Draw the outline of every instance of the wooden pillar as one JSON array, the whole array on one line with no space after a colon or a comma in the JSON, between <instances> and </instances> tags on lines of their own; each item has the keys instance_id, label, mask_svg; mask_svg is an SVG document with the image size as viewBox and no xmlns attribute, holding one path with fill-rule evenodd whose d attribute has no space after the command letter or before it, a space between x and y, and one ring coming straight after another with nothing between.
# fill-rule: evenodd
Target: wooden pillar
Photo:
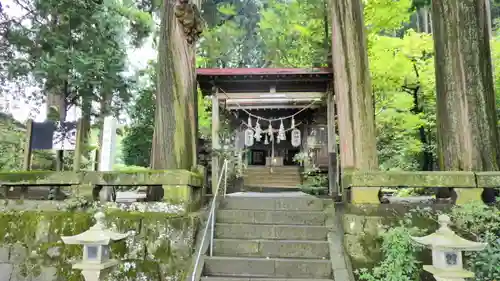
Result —
<instances>
[{"instance_id":1,"label":"wooden pillar","mask_svg":"<svg viewBox=\"0 0 500 281\"><path fill-rule=\"evenodd\" d=\"M26 124L26 141L24 151L23 170L27 171L31 170L32 154L32 138L33 120L29 119Z\"/></svg>"},{"instance_id":2,"label":"wooden pillar","mask_svg":"<svg viewBox=\"0 0 500 281\"><path fill-rule=\"evenodd\" d=\"M327 142L328 148L328 167L329 191L329 195L333 197L337 197L340 192L337 183L337 171L336 167L337 157L337 151L336 147L337 145L336 141L335 118L335 99L333 91L329 89L326 94L327 94L327 126L328 138Z\"/></svg>"},{"instance_id":3,"label":"wooden pillar","mask_svg":"<svg viewBox=\"0 0 500 281\"><path fill-rule=\"evenodd\" d=\"M212 175L211 179L212 187L212 194L216 194L215 193L217 187L220 170L220 165L218 156L216 154L216 150L220 149L219 130L220 124L219 101L217 96L218 90L212 97L212 165L211 170Z\"/></svg>"}]
</instances>

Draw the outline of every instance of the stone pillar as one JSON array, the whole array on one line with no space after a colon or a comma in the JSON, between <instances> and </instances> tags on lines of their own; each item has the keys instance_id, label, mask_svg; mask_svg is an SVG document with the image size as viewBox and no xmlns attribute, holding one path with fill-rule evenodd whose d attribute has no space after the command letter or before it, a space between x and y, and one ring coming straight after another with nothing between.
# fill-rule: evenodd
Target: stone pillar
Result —
<instances>
[{"instance_id":1,"label":"stone pillar","mask_svg":"<svg viewBox=\"0 0 500 281\"><path fill-rule=\"evenodd\" d=\"M374 109L367 53L367 43L363 18L363 12L361 0L331 0L332 38L333 84L336 98L339 134L340 140L340 156L341 174L348 170L373 170L378 169L378 163L376 145L374 115ZM360 188L353 189L353 192L371 193L367 198L377 198L378 188ZM377 202L365 202L369 203L379 203Z\"/></svg>"}]
</instances>

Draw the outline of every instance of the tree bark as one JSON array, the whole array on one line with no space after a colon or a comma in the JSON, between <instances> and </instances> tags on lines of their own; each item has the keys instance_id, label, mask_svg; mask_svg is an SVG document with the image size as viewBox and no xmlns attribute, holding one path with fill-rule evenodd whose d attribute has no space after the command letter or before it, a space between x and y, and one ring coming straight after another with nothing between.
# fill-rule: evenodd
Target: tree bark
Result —
<instances>
[{"instance_id":1,"label":"tree bark","mask_svg":"<svg viewBox=\"0 0 500 281\"><path fill-rule=\"evenodd\" d=\"M161 10L161 19L157 71L157 84L155 125L152 148L151 167L155 169L190 169L196 164L196 118L195 114L196 98L195 54L194 47L187 42L183 30L174 13L175 1L162 1Z\"/></svg>"},{"instance_id":2,"label":"tree bark","mask_svg":"<svg viewBox=\"0 0 500 281\"><path fill-rule=\"evenodd\" d=\"M494 91L486 4L484 0L433 0L432 5L436 74L437 106L438 161L441 170L464 171L497 171L500 160L500 148L495 107L495 96Z\"/></svg>"},{"instance_id":3,"label":"tree bark","mask_svg":"<svg viewBox=\"0 0 500 281\"><path fill-rule=\"evenodd\" d=\"M376 146L373 100L367 53L367 45L361 0L331 0L332 26L332 50L334 90L337 98L338 120L340 143L340 162L342 171L347 169L366 170L378 169L378 162Z\"/></svg>"}]
</instances>

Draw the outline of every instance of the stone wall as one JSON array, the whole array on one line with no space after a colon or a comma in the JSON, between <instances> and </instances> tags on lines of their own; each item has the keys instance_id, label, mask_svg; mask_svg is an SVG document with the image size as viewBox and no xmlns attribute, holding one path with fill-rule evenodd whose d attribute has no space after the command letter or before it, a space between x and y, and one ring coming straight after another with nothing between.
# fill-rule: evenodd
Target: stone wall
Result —
<instances>
[{"instance_id":1,"label":"stone wall","mask_svg":"<svg viewBox=\"0 0 500 281\"><path fill-rule=\"evenodd\" d=\"M60 239L61 235L76 235L86 230L93 224L92 219L93 212L83 211L72 212L58 211L10 211L4 210L0 215L0 281L83 281L79 272L71 270L71 262L80 259L82 255L82 250L80 246L64 245ZM194 237L198 222L198 215L180 213L174 214L155 212L133 212L107 209L106 214L107 225L121 232L131 231L134 235L121 242L112 245L112 257L123 261L109 277L108 281L117 280L123 281L130 280L183 280L190 268Z\"/></svg>"},{"instance_id":2,"label":"stone wall","mask_svg":"<svg viewBox=\"0 0 500 281\"><path fill-rule=\"evenodd\" d=\"M344 233L344 246L352 264L353 270L364 268L371 268L382 260L381 249L382 240L379 235L385 229L398 224L410 210L419 207L432 207L433 210L442 210L451 208L452 205L409 205L395 204L373 205L355 205L349 204L345 206L342 221ZM423 217L412 216L412 224L433 231L437 228L436 222ZM420 255L420 260L428 264L431 263L430 251L425 251Z\"/></svg>"}]
</instances>

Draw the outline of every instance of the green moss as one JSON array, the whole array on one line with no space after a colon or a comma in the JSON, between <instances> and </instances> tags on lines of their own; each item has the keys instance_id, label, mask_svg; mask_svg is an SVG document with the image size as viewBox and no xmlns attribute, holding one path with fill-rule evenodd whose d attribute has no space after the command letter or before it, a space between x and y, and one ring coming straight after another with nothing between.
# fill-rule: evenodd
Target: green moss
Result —
<instances>
[{"instance_id":1,"label":"green moss","mask_svg":"<svg viewBox=\"0 0 500 281\"><path fill-rule=\"evenodd\" d=\"M133 271L140 275L148 275L152 272L156 272L155 281L161 275L161 281L172 274L180 276L189 268L193 242L198 220L198 214L189 214L181 215L175 214L114 211L107 211L106 224L115 228L120 232L133 231L136 235L111 245L112 253L115 258L135 263L136 267ZM37 253L33 256L26 257L20 262L22 271L25 276L38 273L41 266L56 266L60 280L82 281L80 274L72 270L70 260L81 259L82 247L77 245L64 245L59 237L78 234L87 230L93 223L92 214L88 212L36 211L27 211L25 212L8 212L0 213L0 247L20 246L26 253ZM130 269L122 268L122 271L116 271L117 275L130 276ZM54 255L50 253L56 250L60 254Z\"/></svg>"},{"instance_id":2,"label":"green moss","mask_svg":"<svg viewBox=\"0 0 500 281\"><path fill-rule=\"evenodd\" d=\"M23 171L19 172L8 172L0 173L0 181L7 183L35 183L41 180L52 179L64 182L78 182L78 174L71 172L66 172L44 171Z\"/></svg>"},{"instance_id":3,"label":"green moss","mask_svg":"<svg viewBox=\"0 0 500 281\"><path fill-rule=\"evenodd\" d=\"M85 183L91 183L97 185L160 185L164 184L201 186L203 178L200 174L185 170L142 170L144 171L112 172L101 172L85 171L79 172L31 171L0 173L0 180L5 184L50 184L73 185Z\"/></svg>"}]
</instances>

